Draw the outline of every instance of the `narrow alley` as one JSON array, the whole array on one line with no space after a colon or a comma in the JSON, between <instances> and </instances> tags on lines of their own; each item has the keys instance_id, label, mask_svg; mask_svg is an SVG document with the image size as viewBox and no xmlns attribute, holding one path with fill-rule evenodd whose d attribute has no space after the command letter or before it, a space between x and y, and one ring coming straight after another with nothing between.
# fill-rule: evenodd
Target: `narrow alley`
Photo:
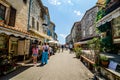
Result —
<instances>
[{"instance_id":1,"label":"narrow alley","mask_svg":"<svg viewBox=\"0 0 120 80\"><path fill-rule=\"evenodd\" d=\"M37 64L37 66L34 66L31 62L30 64L26 64L19 69L5 76L0 77L0 80L91 80L89 79L93 77L93 74L83 65L84 64L80 61L81 60L76 58L74 53L69 54L69 51L64 51L62 54L62 52L54 54L56 55L51 56L48 62L49 63L41 67L40 66L39 67L40 63Z\"/></svg>"}]
</instances>

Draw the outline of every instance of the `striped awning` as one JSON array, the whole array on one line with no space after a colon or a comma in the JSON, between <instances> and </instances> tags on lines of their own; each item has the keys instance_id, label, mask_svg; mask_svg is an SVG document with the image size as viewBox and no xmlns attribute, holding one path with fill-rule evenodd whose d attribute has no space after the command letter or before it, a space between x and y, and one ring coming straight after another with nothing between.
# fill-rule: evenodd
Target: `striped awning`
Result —
<instances>
[{"instance_id":1,"label":"striped awning","mask_svg":"<svg viewBox=\"0 0 120 80\"><path fill-rule=\"evenodd\" d=\"M118 8L107 15L97 22L96 25L98 27L106 23L106 22L110 22L111 20L120 16L120 7Z\"/></svg>"},{"instance_id":2,"label":"striped awning","mask_svg":"<svg viewBox=\"0 0 120 80\"><path fill-rule=\"evenodd\" d=\"M29 35L22 32L21 32L14 30L3 27L0 26L0 34L3 33L9 35L13 35L17 37L26 38L30 37L29 36Z\"/></svg>"},{"instance_id":3,"label":"striped awning","mask_svg":"<svg viewBox=\"0 0 120 80\"><path fill-rule=\"evenodd\" d=\"M40 32L32 28L31 28L28 30L39 36L46 39L52 40L52 37L51 37L46 34Z\"/></svg>"}]
</instances>

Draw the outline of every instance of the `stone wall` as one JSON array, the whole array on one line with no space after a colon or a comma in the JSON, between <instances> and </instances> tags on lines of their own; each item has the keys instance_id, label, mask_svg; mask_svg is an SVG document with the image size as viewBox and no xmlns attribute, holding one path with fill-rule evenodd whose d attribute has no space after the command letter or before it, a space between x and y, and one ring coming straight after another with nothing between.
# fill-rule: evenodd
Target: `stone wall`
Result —
<instances>
[{"instance_id":1,"label":"stone wall","mask_svg":"<svg viewBox=\"0 0 120 80\"><path fill-rule=\"evenodd\" d=\"M86 38L92 35L95 35L97 33L94 33L95 29L95 25L93 24L95 24L95 20L97 12L98 12L98 8L96 6L92 8L87 11L86 12L84 16L81 21L81 27L82 31L81 29L82 33L82 38Z\"/></svg>"},{"instance_id":2,"label":"stone wall","mask_svg":"<svg viewBox=\"0 0 120 80\"><path fill-rule=\"evenodd\" d=\"M41 10L42 9L39 4L37 0L32 0L32 2L30 14L30 26L33 27L32 24L32 18L34 18L35 22L34 20L35 24L34 22L35 26L34 24L34 29L37 30L37 21L39 24L39 30L38 31L42 33L43 33L43 26L42 25L43 21L40 16Z\"/></svg>"},{"instance_id":3,"label":"stone wall","mask_svg":"<svg viewBox=\"0 0 120 80\"><path fill-rule=\"evenodd\" d=\"M6 0L12 7L16 9L16 14L15 27L17 27L23 30L26 30L27 31L28 15L29 4L29 0L27 0L27 3L24 3L23 0Z\"/></svg>"}]
</instances>

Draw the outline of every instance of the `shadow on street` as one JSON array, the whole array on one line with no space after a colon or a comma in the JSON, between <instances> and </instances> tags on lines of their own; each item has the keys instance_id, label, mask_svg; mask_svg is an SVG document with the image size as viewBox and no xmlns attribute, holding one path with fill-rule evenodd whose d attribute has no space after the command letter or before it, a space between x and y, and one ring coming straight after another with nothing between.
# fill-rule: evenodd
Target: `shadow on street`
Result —
<instances>
[{"instance_id":1,"label":"shadow on street","mask_svg":"<svg viewBox=\"0 0 120 80\"><path fill-rule=\"evenodd\" d=\"M13 77L21 73L29 68L33 66L34 65L28 65L26 66L22 66L20 67L16 70L12 72L5 75L1 75L0 78L0 80L9 80Z\"/></svg>"}]
</instances>

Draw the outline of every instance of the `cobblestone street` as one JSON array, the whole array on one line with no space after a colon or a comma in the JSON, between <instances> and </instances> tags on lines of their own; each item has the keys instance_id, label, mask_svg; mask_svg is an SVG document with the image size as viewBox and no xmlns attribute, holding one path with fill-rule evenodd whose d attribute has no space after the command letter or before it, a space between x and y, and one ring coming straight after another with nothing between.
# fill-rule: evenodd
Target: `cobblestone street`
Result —
<instances>
[{"instance_id":1,"label":"cobblestone street","mask_svg":"<svg viewBox=\"0 0 120 80\"><path fill-rule=\"evenodd\" d=\"M2 76L0 79L1 80L90 80L88 79L93 77L93 75L82 63L79 59L76 59L74 54L69 54L69 52L67 51L62 52L64 53L60 52L62 53L57 53L54 55L50 57L48 64L41 67L39 66L34 66L31 64L27 64L22 67L19 69L5 76ZM41 63L36 64L38 65Z\"/></svg>"}]
</instances>

